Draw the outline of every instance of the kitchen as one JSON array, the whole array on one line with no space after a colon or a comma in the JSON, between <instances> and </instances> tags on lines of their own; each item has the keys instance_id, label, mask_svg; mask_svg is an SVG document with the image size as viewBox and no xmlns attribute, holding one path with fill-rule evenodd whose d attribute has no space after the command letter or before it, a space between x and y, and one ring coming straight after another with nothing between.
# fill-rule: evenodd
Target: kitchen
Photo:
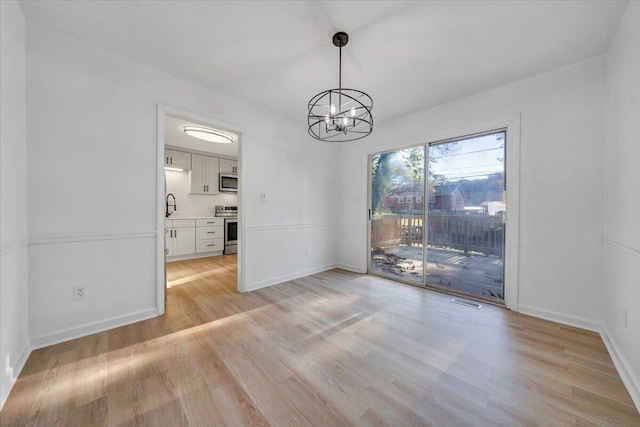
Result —
<instances>
[{"instance_id":1,"label":"kitchen","mask_svg":"<svg viewBox=\"0 0 640 427\"><path fill-rule=\"evenodd\" d=\"M190 277L204 272L213 274L207 282L207 286L218 283L222 274L231 270L237 270L238 220L238 134L167 115L165 119L165 142L164 163L165 185L165 240L166 284L167 288L182 284ZM224 282L234 282L231 287L236 288L235 275L231 274Z\"/></svg>"}]
</instances>

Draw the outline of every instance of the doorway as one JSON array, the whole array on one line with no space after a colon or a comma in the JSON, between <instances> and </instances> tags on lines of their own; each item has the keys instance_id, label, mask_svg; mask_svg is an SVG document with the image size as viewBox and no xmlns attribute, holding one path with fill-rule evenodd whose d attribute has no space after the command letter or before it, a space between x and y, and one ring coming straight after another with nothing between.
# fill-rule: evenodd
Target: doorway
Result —
<instances>
[{"instance_id":1,"label":"doorway","mask_svg":"<svg viewBox=\"0 0 640 427\"><path fill-rule=\"evenodd\" d=\"M239 217L241 188L241 133L238 127L213 119L164 106L158 106L158 228L158 297L157 306L160 315L164 311L168 288L198 281L197 286L224 286L226 290L242 291L242 259L241 250L242 222Z\"/></svg>"},{"instance_id":2,"label":"doorway","mask_svg":"<svg viewBox=\"0 0 640 427\"><path fill-rule=\"evenodd\" d=\"M506 179L507 175L507 130L504 128L457 138L442 140L403 149L378 153L370 156L369 189L370 193L368 271L394 280L505 305L505 266L507 235Z\"/></svg>"}]
</instances>

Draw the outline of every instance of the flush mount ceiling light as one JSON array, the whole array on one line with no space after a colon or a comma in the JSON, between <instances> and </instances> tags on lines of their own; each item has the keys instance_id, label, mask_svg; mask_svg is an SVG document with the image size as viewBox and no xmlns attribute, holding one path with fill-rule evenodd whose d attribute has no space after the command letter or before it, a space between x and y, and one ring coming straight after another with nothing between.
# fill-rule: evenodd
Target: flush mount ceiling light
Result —
<instances>
[{"instance_id":1,"label":"flush mount ceiling light","mask_svg":"<svg viewBox=\"0 0 640 427\"><path fill-rule=\"evenodd\" d=\"M234 141L232 136L216 130L201 127L191 126L184 126L183 130L187 135L207 141L211 142L220 143L231 143Z\"/></svg>"},{"instance_id":2,"label":"flush mount ceiling light","mask_svg":"<svg viewBox=\"0 0 640 427\"><path fill-rule=\"evenodd\" d=\"M321 92L310 100L308 106L308 132L313 138L323 141L345 142L357 140L365 137L373 131L373 118L371 113L373 101L369 95L359 90L341 88L341 56L342 47L347 45L349 38L345 32L339 32L333 35L333 44L340 49L339 58L339 89L332 89Z\"/></svg>"}]
</instances>

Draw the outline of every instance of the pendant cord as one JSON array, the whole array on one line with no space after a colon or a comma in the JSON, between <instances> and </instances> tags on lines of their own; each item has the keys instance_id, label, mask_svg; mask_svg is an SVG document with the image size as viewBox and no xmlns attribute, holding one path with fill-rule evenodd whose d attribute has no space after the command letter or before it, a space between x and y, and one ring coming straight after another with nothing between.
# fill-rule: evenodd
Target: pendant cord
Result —
<instances>
[{"instance_id":1,"label":"pendant cord","mask_svg":"<svg viewBox=\"0 0 640 427\"><path fill-rule=\"evenodd\" d=\"M339 90L341 90L341 62L342 54L341 56L342 46L340 46L339 51Z\"/></svg>"},{"instance_id":2,"label":"pendant cord","mask_svg":"<svg viewBox=\"0 0 640 427\"><path fill-rule=\"evenodd\" d=\"M341 112L342 103L341 100L341 64L342 54L341 56L342 48L342 40L341 40L339 48L339 112Z\"/></svg>"}]
</instances>

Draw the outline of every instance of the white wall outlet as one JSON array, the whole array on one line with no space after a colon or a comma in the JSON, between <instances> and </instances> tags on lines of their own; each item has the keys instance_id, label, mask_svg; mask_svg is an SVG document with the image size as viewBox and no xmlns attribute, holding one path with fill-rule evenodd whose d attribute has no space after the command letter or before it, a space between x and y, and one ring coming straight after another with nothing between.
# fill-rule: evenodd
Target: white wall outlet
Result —
<instances>
[{"instance_id":1,"label":"white wall outlet","mask_svg":"<svg viewBox=\"0 0 640 427\"><path fill-rule=\"evenodd\" d=\"M267 196L266 193L261 193L261 201L265 201L267 200Z\"/></svg>"},{"instance_id":2,"label":"white wall outlet","mask_svg":"<svg viewBox=\"0 0 640 427\"><path fill-rule=\"evenodd\" d=\"M623 317L622 322L623 320L623 326L626 327L627 327L628 315L628 309L625 308L623 312Z\"/></svg>"},{"instance_id":3,"label":"white wall outlet","mask_svg":"<svg viewBox=\"0 0 640 427\"><path fill-rule=\"evenodd\" d=\"M86 299L86 290L84 286L75 286L77 287L73 287L73 294L74 300Z\"/></svg>"}]
</instances>

